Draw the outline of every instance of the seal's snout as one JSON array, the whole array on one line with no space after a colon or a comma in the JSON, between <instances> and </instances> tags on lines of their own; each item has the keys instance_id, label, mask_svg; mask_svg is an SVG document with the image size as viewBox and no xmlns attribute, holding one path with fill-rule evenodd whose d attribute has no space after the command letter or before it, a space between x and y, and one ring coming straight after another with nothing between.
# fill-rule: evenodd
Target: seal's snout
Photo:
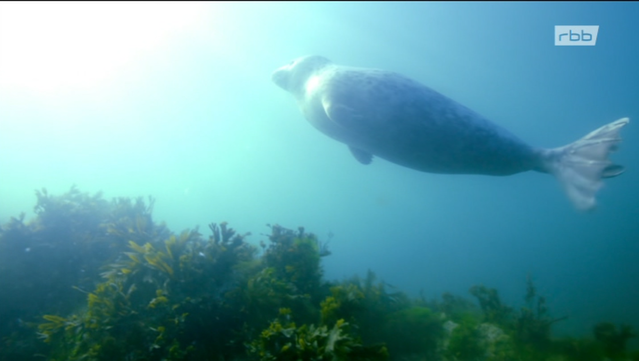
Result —
<instances>
[{"instance_id":1,"label":"seal's snout","mask_svg":"<svg viewBox=\"0 0 639 361\"><path fill-rule=\"evenodd\" d=\"M285 69L279 68L273 72L271 78L274 83L285 90L287 90L288 86L287 85L288 81L287 80L288 78L287 73Z\"/></svg>"}]
</instances>

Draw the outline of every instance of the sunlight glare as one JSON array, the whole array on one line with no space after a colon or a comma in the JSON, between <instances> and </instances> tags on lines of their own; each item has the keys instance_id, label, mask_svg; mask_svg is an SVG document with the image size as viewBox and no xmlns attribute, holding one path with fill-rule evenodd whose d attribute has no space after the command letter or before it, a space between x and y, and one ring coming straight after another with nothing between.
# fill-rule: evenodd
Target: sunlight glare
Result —
<instances>
[{"instance_id":1,"label":"sunlight glare","mask_svg":"<svg viewBox=\"0 0 639 361\"><path fill-rule=\"evenodd\" d=\"M26 88L41 91L57 91L68 88L87 88L113 76L119 69L152 50L175 34L193 27L199 20L205 3L191 2L185 3L171 2L0 2L0 89Z\"/></svg>"}]
</instances>

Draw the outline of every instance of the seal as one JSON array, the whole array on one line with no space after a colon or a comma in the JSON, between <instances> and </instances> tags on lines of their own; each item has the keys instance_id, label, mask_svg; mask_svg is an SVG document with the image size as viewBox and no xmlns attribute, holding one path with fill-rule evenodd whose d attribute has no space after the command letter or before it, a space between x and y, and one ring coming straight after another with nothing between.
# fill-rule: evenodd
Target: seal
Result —
<instances>
[{"instance_id":1,"label":"seal","mask_svg":"<svg viewBox=\"0 0 639 361\"><path fill-rule=\"evenodd\" d=\"M464 106L428 87L397 73L378 69L358 68L338 65L321 56L307 56L296 59L271 74L275 84L294 95L305 118L317 129L328 136L347 145L355 158L362 164L370 164L374 156L423 172L453 174L478 174L504 176L532 170L554 175L560 182L571 201L580 210L593 209L596 204L595 195L602 185L602 179L618 176L625 168L612 163L608 158L609 153L615 150L620 141L619 130L630 122L627 117L612 122L565 146L551 149L537 148L528 145L511 133Z\"/></svg>"}]
</instances>

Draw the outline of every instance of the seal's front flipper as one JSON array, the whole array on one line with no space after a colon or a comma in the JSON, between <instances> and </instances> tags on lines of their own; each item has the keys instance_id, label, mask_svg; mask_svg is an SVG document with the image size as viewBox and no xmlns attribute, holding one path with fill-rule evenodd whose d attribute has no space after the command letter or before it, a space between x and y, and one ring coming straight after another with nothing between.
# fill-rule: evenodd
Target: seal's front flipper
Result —
<instances>
[{"instance_id":1,"label":"seal's front flipper","mask_svg":"<svg viewBox=\"0 0 639 361\"><path fill-rule=\"evenodd\" d=\"M329 101L325 99L322 103L325 112L328 118L335 123L345 128L353 130L359 125L361 126L364 122L364 116L354 109L348 106L342 104Z\"/></svg>"},{"instance_id":2,"label":"seal's front flipper","mask_svg":"<svg viewBox=\"0 0 639 361\"><path fill-rule=\"evenodd\" d=\"M349 148L354 157L361 163L365 165L367 165L371 163L373 155L372 154L367 152L360 149L349 146Z\"/></svg>"},{"instance_id":3,"label":"seal's front flipper","mask_svg":"<svg viewBox=\"0 0 639 361\"><path fill-rule=\"evenodd\" d=\"M562 147L542 151L542 170L555 175L561 183L568 196L577 208L583 210L591 209L596 205L595 195L602 185L602 178L614 177L624 172L624 167L612 163L608 158L609 153L617 149L617 144L621 142L619 132L622 127L629 123L629 118L622 118L597 129L581 139Z\"/></svg>"},{"instance_id":4,"label":"seal's front flipper","mask_svg":"<svg viewBox=\"0 0 639 361\"><path fill-rule=\"evenodd\" d=\"M357 126L362 124L363 116L352 108L339 103L333 103L327 99L323 99L322 103L326 116L333 122L340 127L348 129L352 131L357 131ZM373 156L371 153L349 145L349 149L355 158L362 164L367 165L371 163Z\"/></svg>"}]
</instances>

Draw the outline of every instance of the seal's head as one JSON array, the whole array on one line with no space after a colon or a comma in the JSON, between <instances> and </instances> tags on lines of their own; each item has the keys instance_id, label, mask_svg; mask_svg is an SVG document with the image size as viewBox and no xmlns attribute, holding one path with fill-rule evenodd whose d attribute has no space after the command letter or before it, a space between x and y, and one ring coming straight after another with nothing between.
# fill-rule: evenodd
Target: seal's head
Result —
<instances>
[{"instance_id":1,"label":"seal's head","mask_svg":"<svg viewBox=\"0 0 639 361\"><path fill-rule=\"evenodd\" d=\"M286 65L279 68L273 72L272 77L273 82L283 89L296 95L300 94L304 88L306 81L315 73L327 65L331 63L328 59L320 56L304 56L296 59Z\"/></svg>"}]
</instances>

